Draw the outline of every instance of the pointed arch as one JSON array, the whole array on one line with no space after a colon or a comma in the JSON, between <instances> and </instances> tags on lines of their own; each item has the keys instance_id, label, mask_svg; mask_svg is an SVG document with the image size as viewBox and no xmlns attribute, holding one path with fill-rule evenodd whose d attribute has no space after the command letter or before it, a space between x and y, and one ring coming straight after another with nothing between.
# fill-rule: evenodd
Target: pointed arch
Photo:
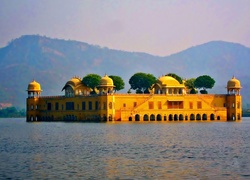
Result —
<instances>
[{"instance_id":1,"label":"pointed arch","mask_svg":"<svg viewBox=\"0 0 250 180\"><path fill-rule=\"evenodd\" d=\"M156 115L152 114L150 116L150 121L155 121L155 116Z\"/></svg>"},{"instance_id":2,"label":"pointed arch","mask_svg":"<svg viewBox=\"0 0 250 180\"><path fill-rule=\"evenodd\" d=\"M158 120L156 121L161 121L162 119L162 117L159 113L156 118Z\"/></svg>"},{"instance_id":3,"label":"pointed arch","mask_svg":"<svg viewBox=\"0 0 250 180\"><path fill-rule=\"evenodd\" d=\"M135 121L140 121L140 116L141 115L137 114L135 116Z\"/></svg>"},{"instance_id":4,"label":"pointed arch","mask_svg":"<svg viewBox=\"0 0 250 180\"><path fill-rule=\"evenodd\" d=\"M176 113L174 116L174 121L177 121L178 119L178 115Z\"/></svg>"},{"instance_id":5,"label":"pointed arch","mask_svg":"<svg viewBox=\"0 0 250 180\"><path fill-rule=\"evenodd\" d=\"M195 115L193 114L190 115L190 120L195 120Z\"/></svg>"},{"instance_id":6,"label":"pointed arch","mask_svg":"<svg viewBox=\"0 0 250 180\"><path fill-rule=\"evenodd\" d=\"M173 120L173 116L174 115L170 114L168 119L170 120L168 121L172 121Z\"/></svg>"},{"instance_id":7,"label":"pointed arch","mask_svg":"<svg viewBox=\"0 0 250 180\"><path fill-rule=\"evenodd\" d=\"M196 120L201 120L201 115L199 114L196 115Z\"/></svg>"},{"instance_id":8,"label":"pointed arch","mask_svg":"<svg viewBox=\"0 0 250 180\"><path fill-rule=\"evenodd\" d=\"M182 114L179 115L179 120L182 121L184 120L184 118Z\"/></svg>"},{"instance_id":9,"label":"pointed arch","mask_svg":"<svg viewBox=\"0 0 250 180\"><path fill-rule=\"evenodd\" d=\"M202 120L207 120L207 115L205 114L202 115Z\"/></svg>"},{"instance_id":10,"label":"pointed arch","mask_svg":"<svg viewBox=\"0 0 250 180\"><path fill-rule=\"evenodd\" d=\"M143 118L144 121L148 121L149 119L148 115L146 113Z\"/></svg>"}]
</instances>

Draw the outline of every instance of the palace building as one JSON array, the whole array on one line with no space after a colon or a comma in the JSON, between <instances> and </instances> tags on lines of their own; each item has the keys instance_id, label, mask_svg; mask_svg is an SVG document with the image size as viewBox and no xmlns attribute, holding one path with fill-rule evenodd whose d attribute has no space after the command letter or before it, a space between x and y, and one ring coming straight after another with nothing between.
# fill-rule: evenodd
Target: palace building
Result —
<instances>
[{"instance_id":1,"label":"palace building","mask_svg":"<svg viewBox=\"0 0 250 180\"><path fill-rule=\"evenodd\" d=\"M27 91L28 92L27 105L27 122L38 121L68 121L91 122L110 122L123 121L127 122L132 121L146 122L157 121L165 122L174 121L188 122L193 121L240 121L242 118L242 98L240 94L241 87L240 82L234 77L227 82L227 93L223 94L189 94L186 87L171 76L164 76L160 77L150 90L150 94L135 94L125 93L123 94L115 93L114 88L113 80L106 75L101 79L97 90L97 94L91 94L92 89L83 84L80 78L74 77L67 82L62 89L66 94L62 96L41 96L42 89L40 84L34 80L29 83Z\"/></svg>"}]
</instances>

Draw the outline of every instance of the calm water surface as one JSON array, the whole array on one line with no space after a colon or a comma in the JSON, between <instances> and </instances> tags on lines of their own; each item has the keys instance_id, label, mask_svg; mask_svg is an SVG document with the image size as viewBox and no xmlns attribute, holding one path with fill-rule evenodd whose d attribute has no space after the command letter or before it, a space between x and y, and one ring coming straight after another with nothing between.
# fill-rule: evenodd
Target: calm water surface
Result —
<instances>
[{"instance_id":1,"label":"calm water surface","mask_svg":"<svg viewBox=\"0 0 250 180\"><path fill-rule=\"evenodd\" d=\"M203 122L197 123L193 122L185 123L153 123L151 122L145 123L68 123L58 122L26 123L24 119L0 119L0 179L250 179L250 119L245 117L241 123L219 122L207 123Z\"/></svg>"}]
</instances>

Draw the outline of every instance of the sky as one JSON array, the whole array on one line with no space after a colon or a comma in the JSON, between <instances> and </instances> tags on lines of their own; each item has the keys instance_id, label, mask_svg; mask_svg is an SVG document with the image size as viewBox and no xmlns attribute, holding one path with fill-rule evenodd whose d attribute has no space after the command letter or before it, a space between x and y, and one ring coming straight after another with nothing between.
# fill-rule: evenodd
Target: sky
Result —
<instances>
[{"instance_id":1,"label":"sky","mask_svg":"<svg viewBox=\"0 0 250 180\"><path fill-rule=\"evenodd\" d=\"M12 39L16 39L23 35L32 35L36 34L53 38L69 40L74 40L109 48L133 52L145 52L153 55L164 56L179 52L193 46L216 40L220 40L230 42L235 42L250 47L250 0L72 0L0 0L0 47L6 46Z\"/></svg>"}]
</instances>

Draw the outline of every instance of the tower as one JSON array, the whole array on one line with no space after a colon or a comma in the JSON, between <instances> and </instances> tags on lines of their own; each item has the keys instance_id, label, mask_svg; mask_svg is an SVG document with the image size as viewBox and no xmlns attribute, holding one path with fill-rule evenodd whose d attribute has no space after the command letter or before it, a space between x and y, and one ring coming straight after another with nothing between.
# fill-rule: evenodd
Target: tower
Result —
<instances>
[{"instance_id":1,"label":"tower","mask_svg":"<svg viewBox=\"0 0 250 180\"><path fill-rule=\"evenodd\" d=\"M27 104L27 110L26 121L37 121L39 119L39 115L37 109L38 111L38 103L40 95L42 90L40 84L34 80L28 84L28 88L27 89L28 93Z\"/></svg>"},{"instance_id":2,"label":"tower","mask_svg":"<svg viewBox=\"0 0 250 180\"><path fill-rule=\"evenodd\" d=\"M105 106L103 114L104 114L103 116L107 117L107 121L112 121L114 120L115 112L115 97L113 93L114 93L114 87L115 87L112 79L106 75L101 78L99 86L96 88L98 88L101 101L100 104L104 106Z\"/></svg>"},{"instance_id":3,"label":"tower","mask_svg":"<svg viewBox=\"0 0 250 180\"><path fill-rule=\"evenodd\" d=\"M240 82L240 81L233 76L227 83L227 120L230 121L234 121L241 120L242 118L242 98L240 94L241 87Z\"/></svg>"},{"instance_id":4,"label":"tower","mask_svg":"<svg viewBox=\"0 0 250 180\"><path fill-rule=\"evenodd\" d=\"M34 80L31 82L30 82L27 89L28 93L28 98L30 98L39 97L41 93L42 89L41 91L41 87L39 83Z\"/></svg>"}]
</instances>

